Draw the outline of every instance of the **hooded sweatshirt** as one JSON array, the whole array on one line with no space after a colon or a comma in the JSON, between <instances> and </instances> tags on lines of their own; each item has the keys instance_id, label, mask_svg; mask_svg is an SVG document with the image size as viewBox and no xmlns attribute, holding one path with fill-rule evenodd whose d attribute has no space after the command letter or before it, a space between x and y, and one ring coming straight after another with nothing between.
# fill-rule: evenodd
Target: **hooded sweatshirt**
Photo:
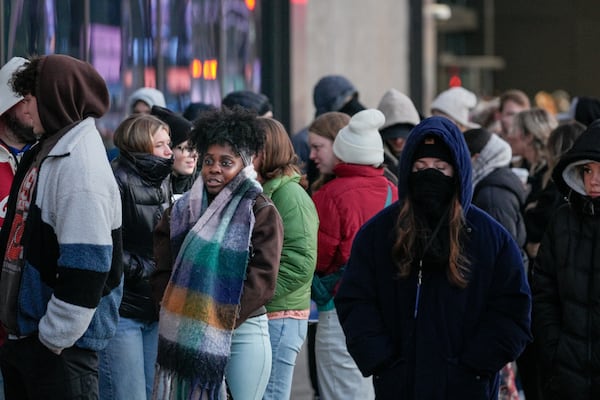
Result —
<instances>
[{"instance_id":1,"label":"hooded sweatshirt","mask_svg":"<svg viewBox=\"0 0 600 400\"><path fill-rule=\"evenodd\" d=\"M355 237L349 261L335 300L336 309L345 334L349 351L364 376L375 375L373 380L377 399L498 399L498 371L510 361L517 358L531 338L529 327L531 299L519 249L509 233L488 215L471 204L472 192L470 155L462 134L450 120L442 117L432 117L424 120L414 128L407 140L400 162L398 191L400 200L382 211L365 224ZM460 288L450 283L444 270L424 271L419 285L416 265L408 278L399 278L391 250L397 238L397 225L400 209L410 194L408 183L416 151L426 135L433 135L441 139L450 149L457 191L465 222L462 234L463 253L469 260L466 288Z\"/></svg>"},{"instance_id":2,"label":"hooded sweatshirt","mask_svg":"<svg viewBox=\"0 0 600 400\"><path fill-rule=\"evenodd\" d=\"M72 345L95 350L102 349L115 332L122 290L121 241L121 206L118 188L107 159L102 141L94 120L108 111L109 101L108 91L103 79L90 64L65 55L41 56L35 93L39 116L45 132L37 146L25 155L15 178L9 201L5 226L11 226L0 234L0 255L3 262L0 284L0 317L13 336L20 337L37 334L44 345L57 354Z\"/></svg>"}]
</instances>

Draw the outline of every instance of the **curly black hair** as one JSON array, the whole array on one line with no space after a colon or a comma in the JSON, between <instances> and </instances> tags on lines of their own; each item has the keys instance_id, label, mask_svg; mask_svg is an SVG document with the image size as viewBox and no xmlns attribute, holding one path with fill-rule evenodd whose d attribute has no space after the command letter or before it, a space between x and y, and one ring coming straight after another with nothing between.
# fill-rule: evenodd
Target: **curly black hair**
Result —
<instances>
[{"instance_id":1,"label":"curly black hair","mask_svg":"<svg viewBox=\"0 0 600 400\"><path fill-rule=\"evenodd\" d=\"M239 106L236 106L231 109L227 107L205 112L194 122L194 127L190 134L190 139L191 145L195 147L199 154L204 154L209 147L214 144L223 145L227 144L231 145L234 151L239 154L245 153L252 154L257 154L263 149L264 143L264 135L260 129L258 123L256 113L245 109Z\"/></svg>"},{"instance_id":2,"label":"curly black hair","mask_svg":"<svg viewBox=\"0 0 600 400\"><path fill-rule=\"evenodd\" d=\"M27 63L14 74L9 83L11 85L14 92L22 96L33 94L35 95L35 89L37 84L39 73L39 65L41 61L41 57L37 56L30 59L28 63Z\"/></svg>"}]
</instances>

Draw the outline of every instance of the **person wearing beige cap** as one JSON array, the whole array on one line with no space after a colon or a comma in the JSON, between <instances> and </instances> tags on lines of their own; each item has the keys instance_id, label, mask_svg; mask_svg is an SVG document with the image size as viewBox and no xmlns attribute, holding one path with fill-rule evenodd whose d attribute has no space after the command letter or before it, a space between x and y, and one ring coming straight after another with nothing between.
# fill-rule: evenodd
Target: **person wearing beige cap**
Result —
<instances>
[{"instance_id":1,"label":"person wearing beige cap","mask_svg":"<svg viewBox=\"0 0 600 400\"><path fill-rule=\"evenodd\" d=\"M431 114L435 116L442 116L448 118L456 124L462 132L471 129L475 129L481 127L477 124L471 122L469 114L472 109L477 105L477 96L470 91L462 87L453 87L440 93L433 101L431 105Z\"/></svg>"},{"instance_id":2,"label":"person wearing beige cap","mask_svg":"<svg viewBox=\"0 0 600 400\"><path fill-rule=\"evenodd\" d=\"M418 112L411 99L403 93L393 88L387 91L379 102L378 109L385 115L385 122L379 130L384 142L384 162L391 171L397 176L398 161L406 140L411 131L420 121L420 117Z\"/></svg>"},{"instance_id":3,"label":"person wearing beige cap","mask_svg":"<svg viewBox=\"0 0 600 400\"><path fill-rule=\"evenodd\" d=\"M339 161L332 170L336 177L323 185L313 196L320 222L318 236L316 273L313 282L313 300L317 303L319 314L315 343L316 364L321 399L374 399L374 393L371 378L364 378L348 352L345 342L345 337L338 319L333 301L342 277L354 237L363 224L382 209L397 199L396 186L384 176L383 159L383 144L379 131L385 120L383 113L375 109L366 109L355 114L347 125L338 132L333 143L333 152Z\"/></svg>"},{"instance_id":4,"label":"person wearing beige cap","mask_svg":"<svg viewBox=\"0 0 600 400\"><path fill-rule=\"evenodd\" d=\"M20 57L12 57L0 70L0 228L4 220L6 210L6 206L11 186L17 166L24 152L30 148L36 140L32 127L25 124L26 119L25 114L25 107L22 96L15 94L9 86L9 82L13 73L28 61Z\"/></svg>"}]
</instances>

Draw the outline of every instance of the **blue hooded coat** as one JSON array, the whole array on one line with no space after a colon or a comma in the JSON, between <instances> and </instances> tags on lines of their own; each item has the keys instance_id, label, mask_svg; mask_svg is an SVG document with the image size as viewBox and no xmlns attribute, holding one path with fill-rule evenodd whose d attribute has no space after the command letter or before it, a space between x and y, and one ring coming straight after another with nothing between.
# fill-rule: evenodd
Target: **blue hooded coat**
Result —
<instances>
[{"instance_id":1,"label":"blue hooded coat","mask_svg":"<svg viewBox=\"0 0 600 400\"><path fill-rule=\"evenodd\" d=\"M442 117L430 117L416 126L407 140L399 167L399 201L379 213L363 226L355 238L351 254L335 303L345 335L348 349L364 376L373 375L377 399L496 399L498 395L498 371L509 362L516 359L531 339L530 326L531 296L518 246L507 231L487 214L471 204L472 192L470 155L462 134L453 123ZM392 248L396 239L396 226L400 208L408 193L408 178L412 168L414 153L426 134L432 134L442 139L451 150L459 195L465 218L463 252L470 262L467 288L462 289L450 283L445 271L424 271L419 296L417 292L417 268L413 268L410 277L403 279L397 278L397 268L392 257Z\"/></svg>"}]
</instances>

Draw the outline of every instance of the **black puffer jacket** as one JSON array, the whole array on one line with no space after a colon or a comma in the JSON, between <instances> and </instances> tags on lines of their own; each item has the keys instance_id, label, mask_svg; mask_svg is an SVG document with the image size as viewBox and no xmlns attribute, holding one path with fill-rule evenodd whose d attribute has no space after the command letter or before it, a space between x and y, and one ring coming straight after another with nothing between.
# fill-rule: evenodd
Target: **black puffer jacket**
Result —
<instances>
[{"instance_id":1,"label":"black puffer jacket","mask_svg":"<svg viewBox=\"0 0 600 400\"><path fill-rule=\"evenodd\" d=\"M502 167L496 169L480 181L474 189L474 191L472 203L484 210L507 229L521 248L525 245L526 237L526 233L525 224L521 209L524 205L527 194L523 185L517 176L507 167Z\"/></svg>"},{"instance_id":2,"label":"black puffer jacket","mask_svg":"<svg viewBox=\"0 0 600 400\"><path fill-rule=\"evenodd\" d=\"M122 317L139 319L145 321L154 321L158 319L158 310L151 296L151 288L149 282L149 277L155 269L155 263L153 259L153 231L166 208L170 207L171 199L170 183L168 177L171 172L172 160L162 158L149 154L121 152L120 156L112 162L113 171L119 186L121 194L123 215L122 225L123 237L123 263L125 279L123 298L119 311Z\"/></svg>"},{"instance_id":3,"label":"black puffer jacket","mask_svg":"<svg viewBox=\"0 0 600 400\"><path fill-rule=\"evenodd\" d=\"M600 162L600 124L592 124L575 143L572 149L564 155L553 172L553 178L560 191L569 198L569 203L560 207L549 224L542 242L534 266L533 285L533 328L541 362L544 367L543 386L546 399L577 399L588 400L600 398L600 198L593 199L586 195L580 170L581 165L591 160Z\"/></svg>"}]
</instances>

